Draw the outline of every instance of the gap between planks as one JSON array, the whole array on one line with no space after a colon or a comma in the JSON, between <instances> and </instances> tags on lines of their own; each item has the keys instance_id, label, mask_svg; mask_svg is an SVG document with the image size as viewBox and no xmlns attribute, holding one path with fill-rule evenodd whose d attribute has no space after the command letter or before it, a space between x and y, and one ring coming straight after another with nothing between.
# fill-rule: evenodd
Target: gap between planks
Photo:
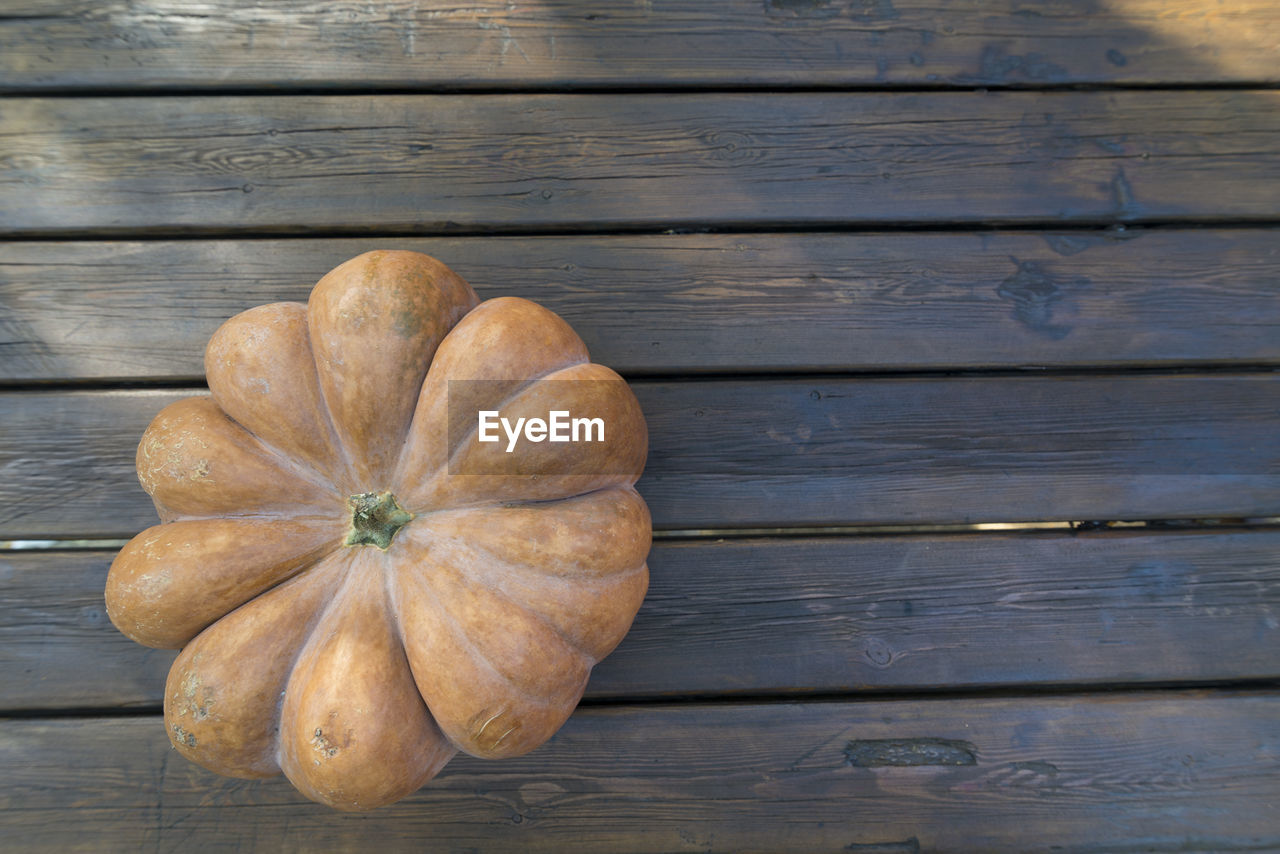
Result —
<instances>
[{"instance_id":1,"label":"gap between planks","mask_svg":"<svg viewBox=\"0 0 1280 854\"><path fill-rule=\"evenodd\" d=\"M244 97L332 97L407 96L422 95L464 97L499 95L614 95L618 96L708 94L951 94L1001 92L1087 92L1141 91L1152 92L1227 91L1280 91L1280 85L1261 77L1250 80L1163 83L1159 82L1069 82L1015 81L952 85L931 83L875 84L828 83L716 84L659 85L533 83L518 85L469 85L464 81L416 86L338 85L334 87L308 86L293 88L247 86L211 87L175 86L97 86L32 89L0 86L0 100L38 97L43 98Z\"/></svg>"},{"instance_id":2,"label":"gap between planks","mask_svg":"<svg viewBox=\"0 0 1280 854\"><path fill-rule=\"evenodd\" d=\"M1056 377L1066 378L1219 375L1251 375L1280 373L1280 365L1270 362L1202 362L1119 366L1099 365L1026 365L1007 367L880 368L859 370L845 368L794 370L749 369L745 370L692 370L679 373L641 368L617 371L625 380L658 383L712 383L728 381L808 382L838 380L886 380L909 379ZM87 377L71 379L11 380L0 379L0 393L155 391L175 391L196 395L209 393L205 377L192 375L154 378L136 377Z\"/></svg>"},{"instance_id":3,"label":"gap between planks","mask_svg":"<svg viewBox=\"0 0 1280 854\"><path fill-rule=\"evenodd\" d=\"M1175 531L1233 531L1266 530L1280 526L1280 517L1260 517L1244 519L1096 520L1052 520L963 524L759 527L755 528L654 529L653 541L683 541L687 540L810 537L837 537L993 533L1052 533L1066 531L1090 531L1109 530L1143 532ZM129 538L58 538L54 539L18 539L0 540L0 551L70 551L120 549L130 542Z\"/></svg>"},{"instance_id":4,"label":"gap between planks","mask_svg":"<svg viewBox=\"0 0 1280 854\"><path fill-rule=\"evenodd\" d=\"M232 239L240 241L300 239L388 239L411 237L483 238L497 236L530 237L618 237L692 235L821 235L826 234L872 236L882 233L925 233L958 234L998 232L1054 233L1065 232L1094 233L1119 240L1136 237L1148 231L1212 228L1280 229L1280 217L1220 217L1187 221L1180 218L1154 217L1142 220L1101 217L1094 219L1021 219L1005 222L994 219L979 222L917 221L887 221L883 223L825 222L817 228L806 222L788 220L771 223L755 221L737 223L702 221L662 225L613 223L581 232L567 231L561 226L512 225L498 236L492 229L447 228L436 234L428 234L419 229L384 226L328 228L323 226L276 229L261 227L213 227L208 235L191 230L169 235L153 229L113 228L69 229L70 236L54 231L24 232L12 235L0 234L0 242L31 243L126 239L130 242L172 242Z\"/></svg>"},{"instance_id":5,"label":"gap between planks","mask_svg":"<svg viewBox=\"0 0 1280 854\"><path fill-rule=\"evenodd\" d=\"M1146 231L1201 229L1280 229L1280 218L1269 213L1254 215L1220 214L1188 214L1184 216L1102 215L1062 219L989 216L981 220L896 220L876 221L787 218L776 220L707 219L656 223L618 221L606 223L567 220L546 225L514 223L403 226L375 224L366 227L310 225L266 227L260 225L86 226L32 230L22 228L0 229L0 241L11 243L38 243L102 241L161 242L224 240L345 239L547 237L615 237L700 235L829 234L857 236L884 233L928 233L951 234L1010 232L1091 232L1123 239Z\"/></svg>"},{"instance_id":6,"label":"gap between planks","mask_svg":"<svg viewBox=\"0 0 1280 854\"><path fill-rule=\"evenodd\" d=\"M578 703L576 709L623 709L637 707L679 708L684 707L724 708L803 704L807 705L900 702L940 703L956 701L1011 700L1026 699L1134 697L1204 699L1271 695L1280 689L1280 679L1214 679L1140 683L1110 682L984 686L940 686L928 689L903 690L872 687L851 691L703 693L585 696ZM52 708L0 709L0 720L87 720L111 718L145 718L163 716L163 708L159 703L127 707L91 706Z\"/></svg>"}]
</instances>

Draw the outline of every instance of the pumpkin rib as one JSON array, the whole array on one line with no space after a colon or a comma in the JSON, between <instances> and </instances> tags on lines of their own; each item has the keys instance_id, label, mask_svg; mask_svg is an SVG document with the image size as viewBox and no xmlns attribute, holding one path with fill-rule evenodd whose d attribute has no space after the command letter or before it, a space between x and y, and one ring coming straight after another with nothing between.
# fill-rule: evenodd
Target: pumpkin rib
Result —
<instances>
[{"instance_id":1,"label":"pumpkin rib","mask_svg":"<svg viewBox=\"0 0 1280 854\"><path fill-rule=\"evenodd\" d=\"M544 571L533 564L516 563L505 558L493 550L479 544L468 542L464 545L478 554L482 554L493 561L514 569L524 569L536 574L542 583L551 584L569 590L581 587L607 587L638 574L647 567L647 561L643 559L639 564L602 575L588 576L578 576Z\"/></svg>"},{"instance_id":2,"label":"pumpkin rib","mask_svg":"<svg viewBox=\"0 0 1280 854\"><path fill-rule=\"evenodd\" d=\"M400 250L374 250L347 261L325 274L313 288L307 303L308 327L320 388L332 422L362 491L381 491L391 486L408 435L422 386L439 347L462 318L480 303L467 281L431 256Z\"/></svg>"},{"instance_id":3,"label":"pumpkin rib","mask_svg":"<svg viewBox=\"0 0 1280 854\"><path fill-rule=\"evenodd\" d=\"M448 608L440 601L438 591L429 582L421 585L429 591L434 610L442 619L440 623L448 628L450 633L469 654L472 660L479 662L508 686L523 699L546 708L553 708L556 704L543 700L519 683L492 662L470 638ZM404 567L399 567L398 571L402 573L410 571Z\"/></svg>"},{"instance_id":4,"label":"pumpkin rib","mask_svg":"<svg viewBox=\"0 0 1280 854\"><path fill-rule=\"evenodd\" d=\"M358 475L355 457L342 439L337 430L334 416L327 398L322 392L320 402L320 409L323 414L323 422L331 437L338 457L338 462L345 475L344 481L340 484L335 481L330 481L333 490L344 502L352 495L371 490L359 485L360 479ZM319 369L315 362L314 350L312 356L313 369L316 373L318 383ZM323 477L322 473L316 473Z\"/></svg>"},{"instance_id":5,"label":"pumpkin rib","mask_svg":"<svg viewBox=\"0 0 1280 854\"><path fill-rule=\"evenodd\" d=\"M638 441L619 440L599 450L598 457L586 457L606 467L596 471L532 474L507 473L465 474L452 472L461 455L473 454L484 465L508 457L495 446L483 447L470 440L479 428L470 422L464 436L430 472L408 492L413 512L508 504L514 501L556 501L572 499L604 488L633 485L640 476L647 444L642 412L632 393L626 388L626 397L610 394L600 399L605 402L602 414L612 413L621 420L615 427L623 426L638 430L642 438ZM537 387L544 382L616 382L626 383L607 367L586 360L559 368L520 386L501 400L499 410L530 395L530 404L537 408ZM546 452L553 455L542 463L556 466L569 451L567 447ZM547 493L540 498L528 497L529 491ZM627 471L634 461L636 471ZM614 465L625 470L612 471ZM504 489L517 495L503 494Z\"/></svg>"},{"instance_id":6,"label":"pumpkin rib","mask_svg":"<svg viewBox=\"0 0 1280 854\"><path fill-rule=\"evenodd\" d=\"M330 478L307 463L264 439L237 420L223 409L214 396L210 394L197 396L189 399L207 398L212 401L229 421L253 439L271 461L281 467L284 471L345 501L342 491Z\"/></svg>"},{"instance_id":7,"label":"pumpkin rib","mask_svg":"<svg viewBox=\"0 0 1280 854\"><path fill-rule=\"evenodd\" d=\"M328 542L323 549L318 549L314 557L298 567L288 576L272 584L250 599L238 605L223 617L227 616L260 596L265 595L289 583L302 578L316 569L329 558L337 554L342 547L342 541L340 537ZM331 594L323 600L323 607L326 607L333 594Z\"/></svg>"},{"instance_id":8,"label":"pumpkin rib","mask_svg":"<svg viewBox=\"0 0 1280 854\"><path fill-rule=\"evenodd\" d=\"M288 471L309 483L345 501L346 496L341 488L331 479L304 461L300 460L265 440L227 414L227 418L255 439L262 448L276 461L288 466Z\"/></svg>"},{"instance_id":9,"label":"pumpkin rib","mask_svg":"<svg viewBox=\"0 0 1280 854\"><path fill-rule=\"evenodd\" d=\"M275 522L283 520L303 522L328 523L340 528L350 522L350 510L337 513L303 513L284 515L277 513L260 512L209 514L173 514L161 524L192 521L208 521L221 519L256 520Z\"/></svg>"},{"instance_id":10,"label":"pumpkin rib","mask_svg":"<svg viewBox=\"0 0 1280 854\"><path fill-rule=\"evenodd\" d=\"M306 303L279 302L250 308L228 319L213 333L205 349L204 366L211 394L226 414L270 448L279 451L296 450L297 454L289 454L331 483L352 481L351 463L340 444L320 388L319 375L311 345ZM264 432L259 432L238 414L254 421Z\"/></svg>"},{"instance_id":11,"label":"pumpkin rib","mask_svg":"<svg viewBox=\"0 0 1280 854\"><path fill-rule=\"evenodd\" d=\"M605 491L624 488L633 489L634 483L601 483L580 493L561 497L514 499L495 499L447 508L443 508L438 512L448 512L454 510L460 510L497 507L512 508L544 506L558 504L562 502L582 499Z\"/></svg>"},{"instance_id":12,"label":"pumpkin rib","mask_svg":"<svg viewBox=\"0 0 1280 854\"><path fill-rule=\"evenodd\" d=\"M313 478L309 469L299 469L295 462L262 443L260 439L229 417L209 394L184 398L168 404L152 419L139 442L135 458L139 481L154 503L162 521L168 522L180 516L219 516L236 513L239 508L271 516L279 516L283 508L303 508L325 516L338 511L340 498L331 483Z\"/></svg>"},{"instance_id":13,"label":"pumpkin rib","mask_svg":"<svg viewBox=\"0 0 1280 854\"><path fill-rule=\"evenodd\" d=\"M293 473L297 474L300 478L345 501L350 492L336 481L317 469L308 462L300 459L255 433L228 414L227 417L256 440L274 459L289 465ZM336 442L335 446L338 454L340 463L350 481L355 481L351 471L352 461L346 449L341 442ZM326 423L331 422L332 416L328 411L327 403L323 407Z\"/></svg>"},{"instance_id":14,"label":"pumpkin rib","mask_svg":"<svg viewBox=\"0 0 1280 854\"><path fill-rule=\"evenodd\" d=\"M515 563L496 554L491 550L451 537L453 543L470 553L484 556L485 560L477 560L472 563L472 572L484 576L498 595L507 601L519 606L549 628L569 646L580 653L592 668L606 657L626 633L625 626L621 632L608 631L609 642L600 644L604 651L598 653L586 637L578 639L566 634L559 624L541 610L530 605L523 604L517 593L510 589L511 583L503 579L503 573L497 571L498 566L515 574L537 574L537 581L530 586L557 587L553 600L567 610L574 605L570 600L574 589L592 588L600 596L618 595L626 589L628 583L643 575L646 589L648 584L648 564L643 559L639 565L604 576L598 576L582 579L541 573L534 564ZM634 610L624 622L629 627L635 615Z\"/></svg>"},{"instance_id":15,"label":"pumpkin rib","mask_svg":"<svg viewBox=\"0 0 1280 854\"><path fill-rule=\"evenodd\" d=\"M580 501L602 492L617 490L633 498L645 511L645 518L647 519L647 507L643 507L642 501L632 485L609 484L601 486L584 493L566 498L544 499L537 499L515 502L504 502L490 503L473 507L469 506L429 512L425 517L428 521L431 516L455 513L464 513L469 510L499 507L516 510L527 507L558 505L568 501ZM474 542L468 541L467 546L513 566L527 566L538 572L540 576L574 584L584 583L589 584L605 581L617 575L622 575L636 572L645 565L647 559L643 556L637 566L628 566L610 573L591 575L572 575L565 573L542 572L533 564L513 563L488 546L482 539Z\"/></svg>"},{"instance_id":16,"label":"pumpkin rib","mask_svg":"<svg viewBox=\"0 0 1280 854\"><path fill-rule=\"evenodd\" d=\"M533 386L547 379L555 374L586 364L592 364L588 358L575 363L557 368L523 382L496 405L495 409L500 410ZM460 450L464 448L467 441L479 429L477 424L464 433L457 444L451 448L444 462L431 476L434 480L442 471L447 471L455 460Z\"/></svg>"},{"instance_id":17,"label":"pumpkin rib","mask_svg":"<svg viewBox=\"0 0 1280 854\"><path fill-rule=\"evenodd\" d=\"M531 615L559 638L573 651L579 654L589 669L599 662L588 649L584 649L576 640L565 635L563 631L538 611L525 605L512 595L501 580L501 573L495 573L489 563L501 563L502 567L521 572L527 569L526 565L513 564L495 557L492 561L476 561L470 564L470 574L463 574L468 581L474 581L476 575L485 575L490 582L489 588L495 596ZM474 554L476 550L469 549L467 544L456 537L449 537L435 542L445 542L466 554L469 550Z\"/></svg>"},{"instance_id":18,"label":"pumpkin rib","mask_svg":"<svg viewBox=\"0 0 1280 854\"><path fill-rule=\"evenodd\" d=\"M446 470L454 449L447 447L451 428L447 395L449 383L455 380L519 384L507 396L518 394L529 385L558 370L591 361L584 342L561 317L532 301L510 296L487 300L475 306L449 330L419 388L410 428L394 473L397 486L413 475L412 486L405 489L412 493L419 484L431 481L441 466L422 469L435 455L423 434L443 434L445 447L442 461ZM481 359L464 358L463 354L484 353Z\"/></svg>"},{"instance_id":19,"label":"pumpkin rib","mask_svg":"<svg viewBox=\"0 0 1280 854\"><path fill-rule=\"evenodd\" d=\"M446 620L453 631L454 636L462 639L464 646L471 652L474 659L481 662L492 672L513 689L520 697L538 705L553 708L556 704L543 699L529 689L522 685L513 677L497 665L477 644L470 640L455 617L437 601L437 611L445 615Z\"/></svg>"},{"instance_id":20,"label":"pumpkin rib","mask_svg":"<svg viewBox=\"0 0 1280 854\"><path fill-rule=\"evenodd\" d=\"M413 511L416 520L421 520L423 526L429 526L432 518L438 516L447 516L474 510L492 510L499 507L506 508L549 506L568 501L574 501L613 489L623 489L641 499L633 484L601 484L594 488L578 494L562 498L530 498L523 501L505 501L499 498L487 498L477 501L450 507L441 507L430 510ZM620 577L627 577L648 570L648 560L642 557L639 565L632 566L603 575L588 576L582 575L569 576L555 572L545 572L531 563L512 563L482 544L467 542L467 547L510 566L529 568L544 579L553 579L567 585L582 585L606 584Z\"/></svg>"},{"instance_id":21,"label":"pumpkin rib","mask_svg":"<svg viewBox=\"0 0 1280 854\"><path fill-rule=\"evenodd\" d=\"M490 500L454 507L426 511L420 516L427 527L431 526L433 518L437 524L452 522L450 517L456 515L460 518L469 511L503 509L519 510L523 508L552 507L570 502L583 502L600 493L616 491L641 512L646 532L645 540L651 540L651 522L647 507L632 484L605 484L577 495L564 498L532 499L516 501ZM590 583L610 576L614 573L590 575L573 575L538 571L542 577L573 578L574 582ZM473 542L468 541L468 545L500 560L506 559L486 546L483 538ZM639 570L639 566L628 566L614 572L630 572ZM648 549L647 544L644 555L640 559L640 564L646 564ZM526 564L517 563L520 567Z\"/></svg>"},{"instance_id":22,"label":"pumpkin rib","mask_svg":"<svg viewBox=\"0 0 1280 854\"><path fill-rule=\"evenodd\" d=\"M209 400L228 421L253 440L255 447L239 450L263 457L280 468L283 472L336 495L340 494L333 483L321 473L265 441L223 410L212 395L198 395L178 401Z\"/></svg>"},{"instance_id":23,"label":"pumpkin rib","mask_svg":"<svg viewBox=\"0 0 1280 854\"><path fill-rule=\"evenodd\" d=\"M414 669L416 655L409 655L410 643L405 644L410 666L421 694L438 725L456 747L473 756L490 759L524 754L543 743L560 728L576 706L587 684L591 668L584 668L580 680L563 702L538 696L515 681L479 650L440 599L437 591L419 577L412 579L402 566L396 577L396 586L416 588L415 601L421 604L417 614L434 614L425 628L429 635L439 632L441 636L425 645L414 643L412 647L429 658L426 666L439 666L442 653L449 662L454 655L461 658L444 672L454 674L454 684L436 682L431 671L424 673ZM485 732L494 721L505 716L508 727L500 733L486 737ZM471 690L460 694L456 682L460 674L467 674ZM518 734L503 750L503 744L512 733Z\"/></svg>"},{"instance_id":24,"label":"pumpkin rib","mask_svg":"<svg viewBox=\"0 0 1280 854\"><path fill-rule=\"evenodd\" d=\"M280 775L278 729L285 687L301 650L310 637L333 595L332 579L325 577L329 573L338 574L340 567L326 563L335 553L326 556L303 572L235 608L203 631L187 644L174 662L166 682L164 714L171 741L182 754L208 770L233 776L258 778ZM226 755L211 756L206 738L209 719L224 721L221 711L228 699L218 685L208 686L208 667L199 669L200 659L210 644L216 654L221 648L220 637L233 629L240 633L245 627L238 625L259 611L276 606L281 595L291 599L290 606L308 598L308 586L316 602L292 644L292 654L287 662L269 660L263 669L275 668L279 675L266 693L275 699L264 707L267 719L262 732L269 734L256 761L231 762ZM237 700L235 689L247 689L246 674L253 671L237 658L231 679L232 698ZM252 658L263 638L286 621L276 621L259 627L260 631L247 655Z\"/></svg>"},{"instance_id":25,"label":"pumpkin rib","mask_svg":"<svg viewBox=\"0 0 1280 854\"><path fill-rule=\"evenodd\" d=\"M549 370L545 373L523 381L494 407L499 410L530 387L557 372L584 364L590 364L589 359ZM458 442L448 450L444 461L423 480L427 482L437 479L442 471L446 473L459 452L478 427L473 427L461 436ZM405 447L402 451L401 458L393 475L392 483L399 486L403 472L403 467L407 464L408 438L413 432L414 425L411 420L409 429L406 433ZM417 515L420 511L409 509ZM438 509L455 509L451 507ZM447 434L445 438L447 444L448 440ZM429 509L421 512L431 512Z\"/></svg>"},{"instance_id":26,"label":"pumpkin rib","mask_svg":"<svg viewBox=\"0 0 1280 854\"><path fill-rule=\"evenodd\" d=\"M532 508L528 506L496 509L442 511L427 517L413 539L449 543L452 563L468 567L472 581L483 580L560 632L563 638L598 662L617 646L638 610L648 586L649 513L634 488L628 486Z\"/></svg>"},{"instance_id":27,"label":"pumpkin rib","mask_svg":"<svg viewBox=\"0 0 1280 854\"><path fill-rule=\"evenodd\" d=\"M337 452L342 469L347 479L340 488L335 481L334 485L341 497L346 497L343 493L352 494L348 489L355 490L356 472L353 457L338 433L327 399L320 384L319 367L315 359L315 352L311 342L311 334L309 313L305 312L308 304L302 304L304 308L304 321L303 325L307 338L307 346L312 375L320 392L319 399L319 410L323 417L323 425L331 441L331 445Z\"/></svg>"},{"instance_id":28,"label":"pumpkin rib","mask_svg":"<svg viewBox=\"0 0 1280 854\"><path fill-rule=\"evenodd\" d=\"M386 617L389 607L383 585L390 557L369 549L353 549L345 579L295 663L281 707L279 756L281 769L305 796L341 810L367 810L404 797L436 775L458 748L444 735L423 698L398 635Z\"/></svg>"},{"instance_id":29,"label":"pumpkin rib","mask_svg":"<svg viewBox=\"0 0 1280 854\"><path fill-rule=\"evenodd\" d=\"M274 709L274 717L276 722L275 761L283 774L283 710L294 680L297 676L297 667L303 656L316 641L318 630L334 607L340 595L351 582L351 567L355 554L354 549L340 549L334 553L336 566L335 572L340 577L319 608L315 609L310 625L304 634L303 640L297 647L287 669L287 674L284 685Z\"/></svg>"},{"instance_id":30,"label":"pumpkin rib","mask_svg":"<svg viewBox=\"0 0 1280 854\"><path fill-rule=\"evenodd\" d=\"M323 536L326 521L285 526L294 520L269 519L251 520L222 517L202 520L184 520L153 526L136 535L118 554L110 567L105 594L108 615L119 630L137 642L157 648L180 648L198 634L239 607L314 567L340 544L340 539ZM271 529L298 542L290 544L287 540L270 536ZM175 587L187 594L180 600L169 591ZM173 541L160 544L171 537L186 543L175 548ZM234 560L231 571L220 569ZM257 524L241 527L242 520ZM199 617L199 624L190 623L193 617Z\"/></svg>"},{"instance_id":31,"label":"pumpkin rib","mask_svg":"<svg viewBox=\"0 0 1280 854\"><path fill-rule=\"evenodd\" d=\"M344 551L342 546L338 546L334 551L308 568L307 572L319 568L320 564L329 558L333 558L336 565L334 571L339 578L338 582L322 598L319 606L313 610L309 625L303 633L301 642L297 646L287 668L287 676L284 682L284 688L279 694L273 713L276 724L276 741L275 760L278 768L280 759L280 722L289 684L303 653L312 642L316 631L333 606L339 594L345 587L350 573L350 563L355 554ZM298 573L293 579L301 579L302 573Z\"/></svg>"},{"instance_id":32,"label":"pumpkin rib","mask_svg":"<svg viewBox=\"0 0 1280 854\"><path fill-rule=\"evenodd\" d=\"M337 566L334 571L339 577L338 583L334 585L321 606L314 611L310 627L306 631L302 642L298 645L288 668L288 676L275 708L275 717L277 722L276 757L277 766L281 764L282 737L280 733L280 723L282 719L283 707L288 695L290 686L297 672L297 665L303 655L315 641L319 626L323 624L341 594L350 582L351 574L351 564L355 555L354 551L340 549L333 553Z\"/></svg>"},{"instance_id":33,"label":"pumpkin rib","mask_svg":"<svg viewBox=\"0 0 1280 854\"><path fill-rule=\"evenodd\" d=\"M514 508L525 506L553 505L562 501L578 499L606 490L618 488L626 484L607 483L596 485L579 493L562 497L522 499L514 499L497 497L489 498L480 498L443 507L423 507L419 505L411 505L406 508L417 518L425 520L435 515L466 511L509 507ZM578 477L589 477L584 475Z\"/></svg>"}]
</instances>

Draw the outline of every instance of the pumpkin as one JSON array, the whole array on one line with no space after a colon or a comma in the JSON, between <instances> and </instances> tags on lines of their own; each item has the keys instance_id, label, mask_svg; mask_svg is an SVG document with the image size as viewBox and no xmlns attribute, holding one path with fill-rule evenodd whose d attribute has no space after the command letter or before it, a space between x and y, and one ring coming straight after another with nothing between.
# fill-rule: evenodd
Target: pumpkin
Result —
<instances>
[{"instance_id":1,"label":"pumpkin","mask_svg":"<svg viewBox=\"0 0 1280 854\"><path fill-rule=\"evenodd\" d=\"M111 621L128 637L152 647L180 648L165 686L164 721L174 748L196 763L221 774L253 778L283 773L304 795L338 809L363 810L394 802L424 785L459 751L485 759L522 755L550 738L576 707L592 669L625 635L646 591L652 522L634 487L647 453L647 431L635 396L615 373L590 361L583 342L560 317L530 301L506 297L481 302L463 279L432 257L406 251L376 251L345 262L319 280L306 303L266 304L230 318L211 338L204 357L210 395L179 400L159 412L137 448L137 472L162 521L127 543L110 566L105 597ZM558 410L599 417L605 433L594 442L479 441L477 411L531 418Z\"/></svg>"}]
</instances>

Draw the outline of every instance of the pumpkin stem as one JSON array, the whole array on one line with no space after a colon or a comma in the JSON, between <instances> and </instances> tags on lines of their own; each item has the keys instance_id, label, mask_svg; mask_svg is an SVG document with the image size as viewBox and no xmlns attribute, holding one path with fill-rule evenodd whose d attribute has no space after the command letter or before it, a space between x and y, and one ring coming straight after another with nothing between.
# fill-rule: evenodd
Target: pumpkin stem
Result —
<instances>
[{"instance_id":1,"label":"pumpkin stem","mask_svg":"<svg viewBox=\"0 0 1280 854\"><path fill-rule=\"evenodd\" d=\"M383 550L387 549L398 530L414 518L413 514L403 509L397 502L393 494L389 491L380 493L366 493L350 496L348 503L352 511L352 525L343 544L350 546L363 545L374 545Z\"/></svg>"}]
</instances>

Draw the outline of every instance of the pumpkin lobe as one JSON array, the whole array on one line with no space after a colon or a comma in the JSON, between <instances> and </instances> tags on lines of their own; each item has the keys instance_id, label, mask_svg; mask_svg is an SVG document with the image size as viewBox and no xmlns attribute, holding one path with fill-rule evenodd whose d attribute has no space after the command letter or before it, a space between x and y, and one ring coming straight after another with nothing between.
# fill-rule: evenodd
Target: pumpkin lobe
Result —
<instances>
[{"instance_id":1,"label":"pumpkin lobe","mask_svg":"<svg viewBox=\"0 0 1280 854\"><path fill-rule=\"evenodd\" d=\"M344 541L346 546L373 545L385 551L400 528L413 519L415 515L401 508L392 492L386 491L379 493L370 492L350 496L348 504L352 512L351 527Z\"/></svg>"}]
</instances>

